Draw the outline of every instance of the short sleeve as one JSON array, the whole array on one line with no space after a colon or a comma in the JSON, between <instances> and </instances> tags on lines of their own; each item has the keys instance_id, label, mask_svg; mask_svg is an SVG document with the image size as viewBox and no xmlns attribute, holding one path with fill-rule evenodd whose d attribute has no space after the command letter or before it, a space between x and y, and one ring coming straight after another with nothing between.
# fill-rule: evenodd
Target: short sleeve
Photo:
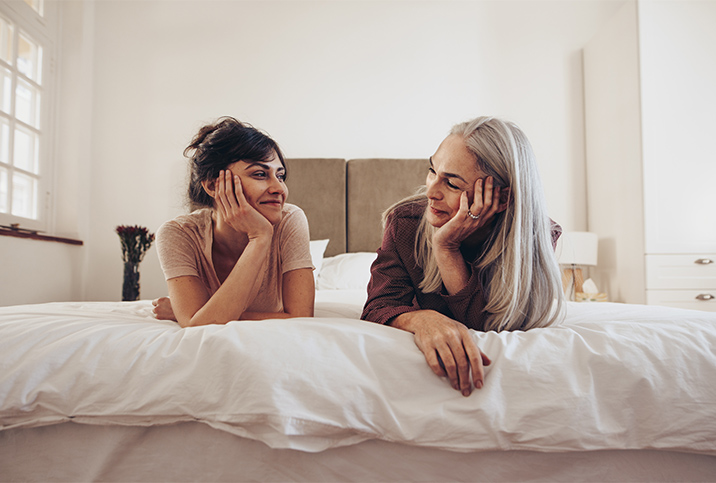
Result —
<instances>
[{"instance_id":1,"label":"short sleeve","mask_svg":"<svg viewBox=\"0 0 716 483\"><path fill-rule=\"evenodd\" d=\"M160 263L166 280L182 276L193 276L200 277L199 261L197 258L197 248L189 233L183 230L180 224L174 221L168 221L159 228L156 235L157 250Z\"/></svg>"},{"instance_id":2,"label":"short sleeve","mask_svg":"<svg viewBox=\"0 0 716 483\"><path fill-rule=\"evenodd\" d=\"M305 268L314 269L310 251L310 237L308 221L302 209L292 205L292 210L287 213L281 223L279 242L281 261L281 274L294 270Z\"/></svg>"}]
</instances>

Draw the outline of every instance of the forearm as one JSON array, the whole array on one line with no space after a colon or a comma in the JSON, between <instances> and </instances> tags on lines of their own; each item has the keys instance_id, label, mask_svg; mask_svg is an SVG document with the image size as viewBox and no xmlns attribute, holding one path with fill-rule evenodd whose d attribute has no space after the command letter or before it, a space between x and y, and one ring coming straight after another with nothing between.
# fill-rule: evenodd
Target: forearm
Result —
<instances>
[{"instance_id":1,"label":"forearm","mask_svg":"<svg viewBox=\"0 0 716 483\"><path fill-rule=\"evenodd\" d=\"M240 320L255 320L278 319L285 319L295 317L295 316L289 313L285 312L252 312L248 311L250 312L245 312L240 316Z\"/></svg>"},{"instance_id":2,"label":"forearm","mask_svg":"<svg viewBox=\"0 0 716 483\"><path fill-rule=\"evenodd\" d=\"M209 299L206 303L195 312L187 325L194 326L213 324L223 324L232 320L239 320L257 294L259 289L257 281L262 278L261 274L265 266L270 248L271 238L258 238L250 241L237 261L229 275L219 288Z\"/></svg>"},{"instance_id":3,"label":"forearm","mask_svg":"<svg viewBox=\"0 0 716 483\"><path fill-rule=\"evenodd\" d=\"M468 283L470 277L470 273L467 265L460 251L459 250L437 249L434 252L435 259L443 281L446 290L449 295L453 295L461 291Z\"/></svg>"},{"instance_id":4,"label":"forearm","mask_svg":"<svg viewBox=\"0 0 716 483\"><path fill-rule=\"evenodd\" d=\"M250 311L244 312L241 316L241 320L252 320L281 319L299 317L313 317L314 313L315 293L315 288L313 274L313 270L309 268L302 268L289 271L283 274L283 290L282 295L283 307L283 311L279 312L262 312Z\"/></svg>"}]
</instances>

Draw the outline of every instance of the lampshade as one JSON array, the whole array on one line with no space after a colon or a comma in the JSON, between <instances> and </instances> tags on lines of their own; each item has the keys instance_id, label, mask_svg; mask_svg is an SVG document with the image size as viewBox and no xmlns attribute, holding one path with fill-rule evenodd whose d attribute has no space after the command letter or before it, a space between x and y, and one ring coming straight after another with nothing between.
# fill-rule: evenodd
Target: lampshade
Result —
<instances>
[{"instance_id":1,"label":"lampshade","mask_svg":"<svg viewBox=\"0 0 716 483\"><path fill-rule=\"evenodd\" d=\"M589 232L564 232L557 241L556 253L559 264L566 265L588 265L593 266L597 265L598 242L598 238L597 234Z\"/></svg>"}]
</instances>

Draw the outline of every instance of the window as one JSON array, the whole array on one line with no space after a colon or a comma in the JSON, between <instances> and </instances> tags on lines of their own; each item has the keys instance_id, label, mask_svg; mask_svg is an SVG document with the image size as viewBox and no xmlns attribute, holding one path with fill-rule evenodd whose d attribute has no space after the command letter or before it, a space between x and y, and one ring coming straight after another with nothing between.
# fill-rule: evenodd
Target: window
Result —
<instances>
[{"instance_id":1,"label":"window","mask_svg":"<svg viewBox=\"0 0 716 483\"><path fill-rule=\"evenodd\" d=\"M52 52L51 33L44 15L46 6L43 0L0 0L0 225L18 224L25 229L47 230L51 180L49 162L50 123L51 79L48 60Z\"/></svg>"}]
</instances>

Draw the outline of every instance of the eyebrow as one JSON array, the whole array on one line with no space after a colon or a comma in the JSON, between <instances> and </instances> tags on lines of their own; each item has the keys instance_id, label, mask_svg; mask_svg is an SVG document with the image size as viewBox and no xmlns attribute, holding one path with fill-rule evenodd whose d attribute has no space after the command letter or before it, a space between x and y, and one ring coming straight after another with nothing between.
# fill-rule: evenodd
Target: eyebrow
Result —
<instances>
[{"instance_id":1,"label":"eyebrow","mask_svg":"<svg viewBox=\"0 0 716 483\"><path fill-rule=\"evenodd\" d=\"M248 162L248 166L244 169L247 170L253 168L254 166L258 166L266 170L270 171L271 167L267 164L266 164L262 162L257 161L253 162ZM277 172L283 171L287 170L282 166L276 169Z\"/></svg>"},{"instance_id":2,"label":"eyebrow","mask_svg":"<svg viewBox=\"0 0 716 483\"><path fill-rule=\"evenodd\" d=\"M449 173L446 172L442 173L443 176L449 178L455 178L460 180L467 185L467 181L459 175L454 173ZM430 167L434 169L433 163L432 160L432 155L429 159L430 165Z\"/></svg>"}]
</instances>

